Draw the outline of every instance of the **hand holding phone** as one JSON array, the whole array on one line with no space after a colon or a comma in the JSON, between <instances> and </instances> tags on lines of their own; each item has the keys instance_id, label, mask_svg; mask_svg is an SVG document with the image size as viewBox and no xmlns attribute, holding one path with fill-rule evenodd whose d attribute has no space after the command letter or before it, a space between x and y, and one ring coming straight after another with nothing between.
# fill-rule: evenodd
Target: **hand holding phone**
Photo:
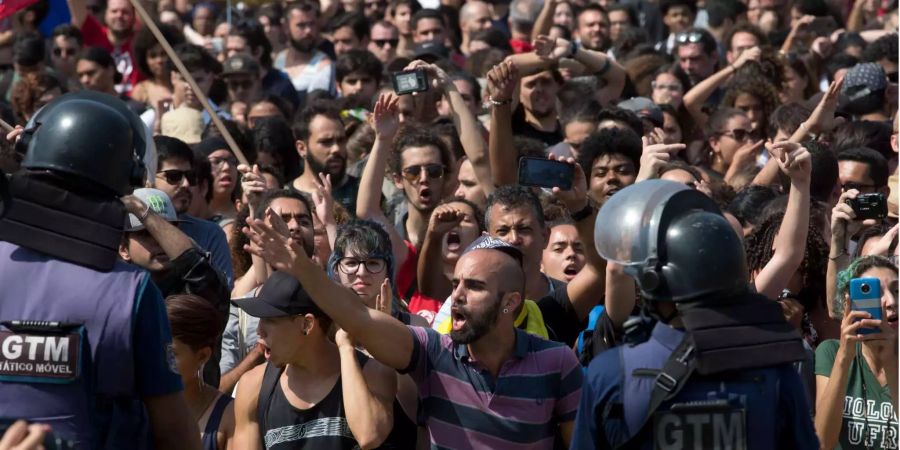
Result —
<instances>
[{"instance_id":1,"label":"hand holding phone","mask_svg":"<svg viewBox=\"0 0 900 450\"><path fill-rule=\"evenodd\" d=\"M519 184L525 186L535 186L550 189L557 187L564 192L572 189L572 182L574 174L574 165L567 163L543 158L533 157L522 157L519 161L518 176Z\"/></svg>"},{"instance_id":2,"label":"hand holding phone","mask_svg":"<svg viewBox=\"0 0 900 450\"><path fill-rule=\"evenodd\" d=\"M869 278L855 278L850 281L849 292L851 307L853 311L862 311L866 312L875 320L882 320L881 295L882 297L880 279L871 277ZM861 335L879 333L881 330L865 327L860 327L857 332Z\"/></svg>"},{"instance_id":3,"label":"hand holding phone","mask_svg":"<svg viewBox=\"0 0 900 450\"><path fill-rule=\"evenodd\" d=\"M396 72L392 74L391 79L395 93L398 95L403 95L427 91L429 87L427 73L424 68L418 68L412 70Z\"/></svg>"}]
</instances>

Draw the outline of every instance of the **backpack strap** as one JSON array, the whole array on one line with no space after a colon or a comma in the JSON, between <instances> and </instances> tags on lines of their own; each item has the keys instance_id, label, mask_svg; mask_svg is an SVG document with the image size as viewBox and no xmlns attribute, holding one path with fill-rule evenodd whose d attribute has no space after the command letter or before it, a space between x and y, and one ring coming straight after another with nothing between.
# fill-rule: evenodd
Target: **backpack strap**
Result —
<instances>
[{"instance_id":1,"label":"backpack strap","mask_svg":"<svg viewBox=\"0 0 900 450\"><path fill-rule=\"evenodd\" d=\"M604 309L604 305L597 305L592 308L589 314L587 327L578 336L576 344L577 353L583 366L587 366L595 354L592 350L592 338L601 316Z\"/></svg>"},{"instance_id":2,"label":"backpack strap","mask_svg":"<svg viewBox=\"0 0 900 450\"><path fill-rule=\"evenodd\" d=\"M673 398L680 392L694 371L695 365L695 347L692 338L687 335L669 357L661 369L656 373L654 385L645 416L637 430L628 440L616 448L638 448L641 438L645 436L644 432L654 413L664 402ZM638 376L644 376L648 369L635 369L642 372ZM624 376L636 376L633 372Z\"/></svg>"}]
</instances>

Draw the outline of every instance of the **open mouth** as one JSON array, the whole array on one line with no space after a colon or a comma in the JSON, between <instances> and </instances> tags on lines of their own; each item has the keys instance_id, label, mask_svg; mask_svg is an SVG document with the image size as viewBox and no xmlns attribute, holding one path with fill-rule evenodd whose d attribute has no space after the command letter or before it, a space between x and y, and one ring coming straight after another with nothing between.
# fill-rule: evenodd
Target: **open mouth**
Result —
<instances>
[{"instance_id":1,"label":"open mouth","mask_svg":"<svg viewBox=\"0 0 900 450\"><path fill-rule=\"evenodd\" d=\"M428 188L422 188L419 192L419 197L422 203L430 204L432 200L432 194L430 189Z\"/></svg>"},{"instance_id":2,"label":"open mouth","mask_svg":"<svg viewBox=\"0 0 900 450\"><path fill-rule=\"evenodd\" d=\"M457 231L450 231L447 235L447 250L451 252L455 252L459 250L461 246L461 242L459 234Z\"/></svg>"},{"instance_id":3,"label":"open mouth","mask_svg":"<svg viewBox=\"0 0 900 450\"><path fill-rule=\"evenodd\" d=\"M889 324L896 325L898 321L898 315L895 311L894 313L889 313L887 316L886 320Z\"/></svg>"},{"instance_id":4,"label":"open mouth","mask_svg":"<svg viewBox=\"0 0 900 450\"><path fill-rule=\"evenodd\" d=\"M610 197L619 191L619 188L612 188L608 190L605 192L606 197Z\"/></svg>"},{"instance_id":5,"label":"open mouth","mask_svg":"<svg viewBox=\"0 0 900 450\"><path fill-rule=\"evenodd\" d=\"M451 323L453 331L458 331L462 329L465 325L467 320L466 315L456 308L451 308Z\"/></svg>"},{"instance_id":6,"label":"open mouth","mask_svg":"<svg viewBox=\"0 0 900 450\"><path fill-rule=\"evenodd\" d=\"M573 263L568 265L564 268L563 272L566 277L570 279L575 277L578 273L579 271L575 263Z\"/></svg>"},{"instance_id":7,"label":"open mouth","mask_svg":"<svg viewBox=\"0 0 900 450\"><path fill-rule=\"evenodd\" d=\"M270 360L271 356L271 352L270 348L266 345L264 341L260 340L258 340L258 345L259 343L262 347L264 356L267 361Z\"/></svg>"},{"instance_id":8,"label":"open mouth","mask_svg":"<svg viewBox=\"0 0 900 450\"><path fill-rule=\"evenodd\" d=\"M217 182L219 185L227 186L231 186L233 183L233 181L230 175L225 175L220 178Z\"/></svg>"}]
</instances>

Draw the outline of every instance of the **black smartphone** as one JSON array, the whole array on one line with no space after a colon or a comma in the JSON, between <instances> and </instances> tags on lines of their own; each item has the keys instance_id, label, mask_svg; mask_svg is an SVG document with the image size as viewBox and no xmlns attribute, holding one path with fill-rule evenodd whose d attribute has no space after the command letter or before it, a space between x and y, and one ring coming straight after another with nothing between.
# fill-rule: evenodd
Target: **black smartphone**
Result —
<instances>
[{"instance_id":1,"label":"black smartphone","mask_svg":"<svg viewBox=\"0 0 900 450\"><path fill-rule=\"evenodd\" d=\"M867 193L865 194L860 194L854 199L847 199L846 203L850 205L856 216L855 220L860 221L868 219L882 219L888 216L887 206L885 193Z\"/></svg>"},{"instance_id":2,"label":"black smartphone","mask_svg":"<svg viewBox=\"0 0 900 450\"><path fill-rule=\"evenodd\" d=\"M562 190L570 190L572 186L572 180L574 173L574 166L568 163L556 161L544 158L532 157L523 157L519 159L518 176L519 184L526 186L533 186L545 188L549 188L558 187Z\"/></svg>"},{"instance_id":3,"label":"black smartphone","mask_svg":"<svg viewBox=\"0 0 900 450\"><path fill-rule=\"evenodd\" d=\"M416 92L423 92L428 90L428 79L426 71L420 68L409 71L394 72L391 77L394 90L397 95L404 95Z\"/></svg>"}]
</instances>

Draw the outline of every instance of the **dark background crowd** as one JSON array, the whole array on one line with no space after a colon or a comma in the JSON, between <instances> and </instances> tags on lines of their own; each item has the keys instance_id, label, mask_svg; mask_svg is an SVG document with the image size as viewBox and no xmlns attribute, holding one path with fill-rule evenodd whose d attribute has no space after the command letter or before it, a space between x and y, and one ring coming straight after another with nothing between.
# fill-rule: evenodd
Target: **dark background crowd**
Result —
<instances>
[{"instance_id":1,"label":"dark background crowd","mask_svg":"<svg viewBox=\"0 0 900 450\"><path fill-rule=\"evenodd\" d=\"M288 2L162 0L142 3L193 81L189 82L128 0L40 0L0 21L0 119L24 127L44 105L69 92L94 91L118 97L144 122L147 187L122 200L131 216L119 252L121 260L147 269L165 298L184 395L209 448L272 448L290 441L266 432L299 421L288 408L269 406L272 424L255 415L260 402L285 402L306 412L319 396L324 414L345 417L352 434L327 445L398 448L467 443L504 448L520 437L480 430L492 439L466 441L449 435L479 431L477 421L506 420L517 414L514 405L490 407L497 416L449 419L438 414L449 397L415 388L433 377L462 376L430 359L442 345L415 331L416 349L386 360L377 342L331 327L354 328L318 302L319 288L280 278L293 269L261 241L257 221L279 230L329 276L327 284L351 289L368 306L468 345L487 335L499 311L476 312L454 306L461 280L459 273L469 245L512 248L525 276L521 302L511 308L514 327L572 349L559 357L562 373L579 372L599 353L629 341L626 324L645 302L620 265L597 254L593 219L599 207L628 186L655 178L677 182L711 197L743 243L752 288L780 305L785 320L801 334L808 359L796 364L808 408L802 412L823 448L897 448L897 294L898 6L896 0L544 0L339 0ZM534 420L560 425L533 438L545 448L601 446L580 401L581 376L530 393L556 399L554 413ZM851 312L848 282L859 277L878 277L883 284L878 340L858 339L859 312ZM282 375L266 369L265 361L340 374L344 400L325 397L335 380L327 376L266 393ZM522 164L537 158L570 164L571 189L523 181ZM286 331L271 312L245 302L266 295L293 300L274 308L290 316L313 311L316 321ZM393 73L416 70L426 75L425 87L414 95L394 95ZM11 142L0 143L0 170L17 173L24 154ZM883 212L862 217L858 204L864 200ZM501 242L482 243L482 234ZM96 134L110 132L97 122Z\"/></svg>"}]
</instances>

